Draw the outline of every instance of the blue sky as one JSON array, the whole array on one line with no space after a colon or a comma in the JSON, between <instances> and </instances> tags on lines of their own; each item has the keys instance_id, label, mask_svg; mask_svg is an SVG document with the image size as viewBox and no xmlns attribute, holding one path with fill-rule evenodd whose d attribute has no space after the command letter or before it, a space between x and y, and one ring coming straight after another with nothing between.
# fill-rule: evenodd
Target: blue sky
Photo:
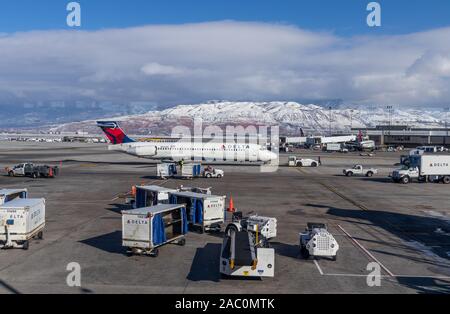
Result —
<instances>
[{"instance_id":1,"label":"blue sky","mask_svg":"<svg viewBox=\"0 0 450 314\"><path fill-rule=\"evenodd\" d=\"M382 27L369 28L366 23L368 0L108 0L80 0L82 12L82 32L66 26L68 0L0 0L0 105L39 103L73 104L79 102L136 103L170 105L202 102L213 99L267 101L271 100L298 101L340 99L349 104L376 105L396 104L406 106L448 106L450 94L450 0L380 0L382 8Z\"/></svg>"},{"instance_id":2,"label":"blue sky","mask_svg":"<svg viewBox=\"0 0 450 314\"><path fill-rule=\"evenodd\" d=\"M295 25L303 29L326 31L344 36L359 34L402 34L448 26L450 25L450 0L389 0L379 1L382 6L383 27L375 29L368 28L365 23L366 15L365 7L371 1L367 0L226 0L79 0L82 7L82 29L93 30L107 28L120 28L153 24L177 24L227 20L284 23ZM65 21L67 0L0 0L0 32L10 33L20 31L62 29L67 28Z\"/></svg>"}]
</instances>

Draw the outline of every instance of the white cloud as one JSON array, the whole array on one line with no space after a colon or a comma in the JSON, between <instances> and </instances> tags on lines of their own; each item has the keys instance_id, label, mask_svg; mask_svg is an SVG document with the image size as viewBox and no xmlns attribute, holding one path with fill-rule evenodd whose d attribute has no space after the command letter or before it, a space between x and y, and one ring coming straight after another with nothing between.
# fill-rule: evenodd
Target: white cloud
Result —
<instances>
[{"instance_id":1,"label":"white cloud","mask_svg":"<svg viewBox=\"0 0 450 314\"><path fill-rule=\"evenodd\" d=\"M157 75L167 76L180 75L184 73L185 72L183 69L175 67L168 65L162 65L158 63L153 62L143 66L141 70L145 75L152 76L159 76Z\"/></svg>"},{"instance_id":2,"label":"white cloud","mask_svg":"<svg viewBox=\"0 0 450 314\"><path fill-rule=\"evenodd\" d=\"M344 38L328 33L306 31L293 26L261 23L226 22L158 26L92 31L37 31L0 36L0 104L46 101L109 101L117 103L136 101L167 104L196 102L210 99L255 100L341 99L345 101L363 104L438 105L448 103L450 96L450 27L420 33L392 36L371 36Z\"/></svg>"}]
</instances>

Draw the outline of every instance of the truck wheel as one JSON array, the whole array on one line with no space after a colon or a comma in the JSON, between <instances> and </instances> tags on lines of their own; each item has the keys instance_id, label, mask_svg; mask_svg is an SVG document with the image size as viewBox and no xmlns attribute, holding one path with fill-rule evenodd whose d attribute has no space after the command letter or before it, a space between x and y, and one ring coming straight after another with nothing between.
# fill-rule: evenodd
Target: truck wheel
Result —
<instances>
[{"instance_id":1,"label":"truck wheel","mask_svg":"<svg viewBox=\"0 0 450 314\"><path fill-rule=\"evenodd\" d=\"M450 176L444 176L442 180L444 184L450 184Z\"/></svg>"},{"instance_id":2,"label":"truck wheel","mask_svg":"<svg viewBox=\"0 0 450 314\"><path fill-rule=\"evenodd\" d=\"M15 172L11 171L7 174L11 177L14 177L14 173Z\"/></svg>"},{"instance_id":3,"label":"truck wheel","mask_svg":"<svg viewBox=\"0 0 450 314\"><path fill-rule=\"evenodd\" d=\"M353 175L353 173L351 172L347 172L346 175L348 177L352 177Z\"/></svg>"},{"instance_id":4,"label":"truck wheel","mask_svg":"<svg viewBox=\"0 0 450 314\"><path fill-rule=\"evenodd\" d=\"M40 231L37 235L38 239L42 240L43 238L43 231Z\"/></svg>"},{"instance_id":5,"label":"truck wheel","mask_svg":"<svg viewBox=\"0 0 450 314\"><path fill-rule=\"evenodd\" d=\"M318 164L314 162L314 163L311 164L312 167L317 167L318 165Z\"/></svg>"},{"instance_id":6,"label":"truck wheel","mask_svg":"<svg viewBox=\"0 0 450 314\"><path fill-rule=\"evenodd\" d=\"M231 232L235 232L236 234L238 232L238 228L233 224L231 224L227 226L225 232L226 235L230 236L231 234Z\"/></svg>"},{"instance_id":7,"label":"truck wheel","mask_svg":"<svg viewBox=\"0 0 450 314\"><path fill-rule=\"evenodd\" d=\"M22 248L24 249L22 250L28 250L29 248L29 241L24 241L23 244Z\"/></svg>"},{"instance_id":8,"label":"truck wheel","mask_svg":"<svg viewBox=\"0 0 450 314\"><path fill-rule=\"evenodd\" d=\"M410 178L407 176L406 176L402 178L401 181L403 184L409 184L410 182Z\"/></svg>"},{"instance_id":9,"label":"truck wheel","mask_svg":"<svg viewBox=\"0 0 450 314\"><path fill-rule=\"evenodd\" d=\"M37 173L33 173L32 176L32 178L36 179L38 177Z\"/></svg>"},{"instance_id":10,"label":"truck wheel","mask_svg":"<svg viewBox=\"0 0 450 314\"><path fill-rule=\"evenodd\" d=\"M158 257L159 253L159 249L157 248L155 248L150 254L150 256L154 258Z\"/></svg>"},{"instance_id":11,"label":"truck wheel","mask_svg":"<svg viewBox=\"0 0 450 314\"><path fill-rule=\"evenodd\" d=\"M223 175L219 174L217 176L218 179L222 178L222 176Z\"/></svg>"},{"instance_id":12,"label":"truck wheel","mask_svg":"<svg viewBox=\"0 0 450 314\"><path fill-rule=\"evenodd\" d=\"M309 251L304 247L302 247L301 251L301 255L302 255L304 259L309 259L310 255Z\"/></svg>"},{"instance_id":13,"label":"truck wheel","mask_svg":"<svg viewBox=\"0 0 450 314\"><path fill-rule=\"evenodd\" d=\"M212 178L212 176L209 172L207 175L206 173L206 178Z\"/></svg>"},{"instance_id":14,"label":"truck wheel","mask_svg":"<svg viewBox=\"0 0 450 314\"><path fill-rule=\"evenodd\" d=\"M373 172L368 172L366 176L368 177L372 177L373 176Z\"/></svg>"},{"instance_id":15,"label":"truck wheel","mask_svg":"<svg viewBox=\"0 0 450 314\"><path fill-rule=\"evenodd\" d=\"M303 167L303 165L300 161L298 164L297 162L297 167Z\"/></svg>"}]
</instances>

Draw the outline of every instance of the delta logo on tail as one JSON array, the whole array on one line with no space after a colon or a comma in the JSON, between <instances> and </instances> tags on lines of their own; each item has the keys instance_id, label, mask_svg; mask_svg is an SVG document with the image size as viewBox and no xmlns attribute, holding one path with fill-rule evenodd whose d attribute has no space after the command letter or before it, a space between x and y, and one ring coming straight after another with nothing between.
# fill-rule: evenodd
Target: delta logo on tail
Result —
<instances>
[{"instance_id":1,"label":"delta logo on tail","mask_svg":"<svg viewBox=\"0 0 450 314\"><path fill-rule=\"evenodd\" d=\"M117 122L113 121L97 121L97 126L101 128L112 144L116 145L117 144L130 143L135 142L135 141L128 137L124 132L119 126Z\"/></svg>"},{"instance_id":2,"label":"delta logo on tail","mask_svg":"<svg viewBox=\"0 0 450 314\"><path fill-rule=\"evenodd\" d=\"M363 134L361 130L360 130L357 138L359 143L363 142Z\"/></svg>"}]
</instances>

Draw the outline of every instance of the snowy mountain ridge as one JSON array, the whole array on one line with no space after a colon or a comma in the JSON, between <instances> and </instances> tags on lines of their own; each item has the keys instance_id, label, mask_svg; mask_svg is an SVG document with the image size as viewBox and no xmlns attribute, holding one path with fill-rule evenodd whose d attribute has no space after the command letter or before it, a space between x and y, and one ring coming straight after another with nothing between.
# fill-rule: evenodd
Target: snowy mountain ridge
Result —
<instances>
[{"instance_id":1,"label":"snowy mountain ridge","mask_svg":"<svg viewBox=\"0 0 450 314\"><path fill-rule=\"evenodd\" d=\"M192 126L194 119L201 119L204 125L216 125L220 126L229 125L279 125L282 132L297 134L300 128L310 131L321 132L329 130L330 126L333 131L349 131L351 126L355 128L372 127L383 124L407 125L413 127L443 127L448 115L440 111L396 108L390 111L383 107L362 107L346 108L342 106L332 109L313 104L302 104L295 102L237 102L219 101L190 105L182 105L159 111L152 111L142 114L107 118L107 120L119 120L128 133L141 134L170 134L171 128L177 125ZM95 126L95 120L64 124L54 128L53 131L72 131L83 128L94 132Z\"/></svg>"}]
</instances>

